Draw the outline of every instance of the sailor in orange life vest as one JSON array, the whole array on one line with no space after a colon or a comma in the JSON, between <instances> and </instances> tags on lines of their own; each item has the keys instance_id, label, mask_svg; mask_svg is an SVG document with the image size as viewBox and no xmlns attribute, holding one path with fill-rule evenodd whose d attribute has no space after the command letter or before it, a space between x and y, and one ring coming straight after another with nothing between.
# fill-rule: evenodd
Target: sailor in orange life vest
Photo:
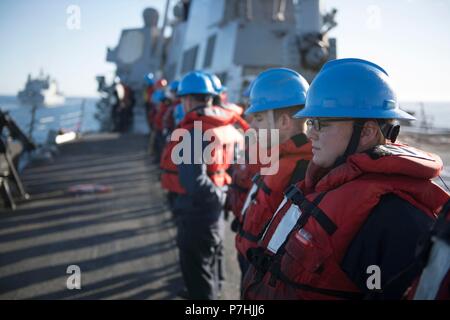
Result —
<instances>
[{"instance_id":1,"label":"sailor in orange life vest","mask_svg":"<svg viewBox=\"0 0 450 320\"><path fill-rule=\"evenodd\" d=\"M153 103L151 98L152 98L153 93L155 90L155 84L154 75L153 73L149 73L144 76L147 85L145 86L144 91L144 98L146 110L146 119L150 130L151 129L152 129L151 125L150 112L154 107Z\"/></svg>"},{"instance_id":2,"label":"sailor in orange life vest","mask_svg":"<svg viewBox=\"0 0 450 320\"><path fill-rule=\"evenodd\" d=\"M172 103L171 98L167 94L165 89L161 89L157 98L160 102L156 104L156 112L153 123L153 128L155 132L155 146L154 144L155 157L154 161L159 164L161 155L166 143L166 137L164 117L169 110Z\"/></svg>"},{"instance_id":3,"label":"sailor in orange life vest","mask_svg":"<svg viewBox=\"0 0 450 320\"><path fill-rule=\"evenodd\" d=\"M230 228L232 232L237 233L240 229L242 225L242 216L241 214L247 195L253 184L252 179L260 170L261 165L259 161L251 163L245 159L250 159L250 153L252 149L251 145L246 145L244 150L240 156L245 161L239 161L230 167L232 182L229 186L227 193L226 203L224 209L234 215L233 221L231 223ZM237 256L242 276L243 276L248 264L246 259L238 252ZM249 87L243 93L243 97L248 101L250 94ZM245 115L246 120L248 121L252 119L252 115Z\"/></svg>"},{"instance_id":4,"label":"sailor in orange life vest","mask_svg":"<svg viewBox=\"0 0 450 320\"><path fill-rule=\"evenodd\" d=\"M179 83L179 80L174 80L169 84L168 89L166 94L169 98L170 102L169 106L165 112L162 117L162 126L163 128L164 146L168 139L168 138L175 127L175 122L173 113L177 105L179 105L181 101L177 95L177 91Z\"/></svg>"},{"instance_id":5,"label":"sailor in orange life vest","mask_svg":"<svg viewBox=\"0 0 450 320\"><path fill-rule=\"evenodd\" d=\"M161 143L163 144L161 146L163 150L170 139L170 136L176 125L174 115L175 108L180 104L180 99L177 94L179 82L178 80L173 80L169 85L169 91L166 95L169 97L170 103L169 107L162 116L162 123L163 129L162 134L163 138ZM172 208L177 195L178 194L174 192L168 191L166 194L167 201L170 209L173 214Z\"/></svg>"},{"instance_id":6,"label":"sailor in orange life vest","mask_svg":"<svg viewBox=\"0 0 450 320\"><path fill-rule=\"evenodd\" d=\"M236 233L242 222L241 212L248 193L252 185L252 179L254 175L260 171L260 164L258 161L255 163L242 163L239 160L239 163L233 164L231 167L232 184L230 184L227 193L227 200L225 208L233 213L235 217L231 224L231 230ZM246 159L250 159L250 146L247 145L244 151L240 156ZM250 95L249 85L247 89L243 93L243 98L248 100ZM253 117L245 114L247 122Z\"/></svg>"},{"instance_id":7,"label":"sailor in orange life vest","mask_svg":"<svg viewBox=\"0 0 450 320\"><path fill-rule=\"evenodd\" d=\"M248 193L240 215L241 226L236 234L236 247L238 251L238 259L243 275L248 268L247 253L248 249L256 247L264 228L283 199L283 191L293 183L303 180L308 163L312 156L311 145L306 136L305 119L294 119L293 115L303 108L309 84L301 75L292 70L284 68L274 68L262 72L255 80L250 93L250 106L245 112L252 115L251 128L258 129L278 130L279 138L278 143L270 140L266 143L258 140L258 146L271 150L278 147L278 171L270 175L261 175L257 173L252 179L253 185Z\"/></svg>"},{"instance_id":8,"label":"sailor in orange life vest","mask_svg":"<svg viewBox=\"0 0 450 320\"><path fill-rule=\"evenodd\" d=\"M219 268L218 261L221 255L224 228L223 211L227 185L231 183L231 178L227 172L236 149L235 144L243 145L243 134L233 126L239 124L245 130L249 128L246 122L235 113L226 109L212 105L212 96L216 93L210 80L203 72L193 71L183 77L178 88L178 93L187 114L172 135L171 140L164 150L160 165L163 171L161 182L164 189L178 194L172 208L177 219L178 232L177 239L182 274L190 299L216 299L219 292ZM178 165L174 163L172 151L179 142L173 138L181 129L185 129L181 139L192 137L210 130L214 133L214 142L222 146L224 152L214 152L212 161L205 162L203 158L203 152L208 143L200 141L201 146L196 146L196 139L190 139L189 147L191 156L188 163L184 162ZM201 133L197 132L196 124L201 123Z\"/></svg>"},{"instance_id":9,"label":"sailor in orange life vest","mask_svg":"<svg viewBox=\"0 0 450 320\"><path fill-rule=\"evenodd\" d=\"M208 73L207 75L208 75L212 82L216 93L213 97L213 105L220 106L226 109L228 109L235 112L240 116L242 115L244 111L243 107L233 103L228 102L227 87L223 85L221 81L217 75Z\"/></svg>"},{"instance_id":10,"label":"sailor in orange life vest","mask_svg":"<svg viewBox=\"0 0 450 320\"><path fill-rule=\"evenodd\" d=\"M430 180L440 174L444 164L438 156L404 145L394 143L400 128L391 119L413 119L410 115L399 109L396 96L387 73L379 66L368 61L357 59L338 59L325 64L310 86L307 95L305 108L295 115L308 118L308 135L312 142L313 157L308 167L305 179L287 189L283 200L265 229L258 248L251 250L251 266L245 276L242 296L246 299L357 299L361 298L400 299L418 271L414 268L406 269L414 259L416 245L422 234L427 232L436 215L449 198L449 194Z\"/></svg>"}]
</instances>

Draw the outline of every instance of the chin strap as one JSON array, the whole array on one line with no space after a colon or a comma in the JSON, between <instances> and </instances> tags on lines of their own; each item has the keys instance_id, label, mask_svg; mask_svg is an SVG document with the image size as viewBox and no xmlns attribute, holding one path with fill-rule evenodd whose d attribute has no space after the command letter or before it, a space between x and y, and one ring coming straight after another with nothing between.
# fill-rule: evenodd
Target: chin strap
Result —
<instances>
[{"instance_id":1,"label":"chin strap","mask_svg":"<svg viewBox=\"0 0 450 320\"><path fill-rule=\"evenodd\" d=\"M349 156L355 153L359 144L361 133L365 123L368 121L363 119L359 119L354 121L353 128L353 132L351 138L347 147L343 155L337 158L333 166L333 168L345 163L348 157ZM382 120L377 120L379 126L382 133L385 138L389 140L393 143L395 142L399 134L400 130L400 124L391 124Z\"/></svg>"},{"instance_id":2,"label":"chin strap","mask_svg":"<svg viewBox=\"0 0 450 320\"><path fill-rule=\"evenodd\" d=\"M354 121L353 126L353 132L344 154L337 158L333 166L333 168L334 168L346 162L347 158L351 155L355 153L359 144L361 133L363 128L366 121L366 120L359 119Z\"/></svg>"},{"instance_id":3,"label":"chin strap","mask_svg":"<svg viewBox=\"0 0 450 320\"><path fill-rule=\"evenodd\" d=\"M275 121L274 112L271 108L267 113L268 117L269 130L276 129L275 125Z\"/></svg>"}]
</instances>

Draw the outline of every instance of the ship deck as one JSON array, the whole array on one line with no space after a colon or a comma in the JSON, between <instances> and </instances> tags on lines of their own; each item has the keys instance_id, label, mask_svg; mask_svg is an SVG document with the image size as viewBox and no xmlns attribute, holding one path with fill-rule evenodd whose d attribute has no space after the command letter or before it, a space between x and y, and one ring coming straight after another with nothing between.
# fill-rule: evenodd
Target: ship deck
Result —
<instances>
[{"instance_id":1,"label":"ship deck","mask_svg":"<svg viewBox=\"0 0 450 320\"><path fill-rule=\"evenodd\" d=\"M146 152L147 138L146 134L130 134L122 135L107 133L87 135L80 139L61 146L60 151L52 163L43 163L26 168L21 176L31 199L20 203L15 211L3 210L0 216L0 299L179 299L178 294L183 287L175 240L176 232L174 220L167 208L163 192L160 188L157 167ZM239 273L231 231L227 228L225 244L227 277L222 299L238 299ZM68 290L67 285L68 275L67 270L70 265L78 265L81 271L81 289ZM100 185L106 188L101 192L74 192L69 188L84 184Z\"/></svg>"}]
</instances>

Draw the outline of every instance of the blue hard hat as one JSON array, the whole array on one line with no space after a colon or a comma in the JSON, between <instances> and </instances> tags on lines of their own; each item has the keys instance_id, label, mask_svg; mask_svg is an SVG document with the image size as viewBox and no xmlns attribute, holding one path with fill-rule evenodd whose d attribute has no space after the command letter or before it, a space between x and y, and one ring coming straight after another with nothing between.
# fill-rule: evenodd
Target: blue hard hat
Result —
<instances>
[{"instance_id":1,"label":"blue hard hat","mask_svg":"<svg viewBox=\"0 0 450 320\"><path fill-rule=\"evenodd\" d=\"M222 83L220 79L217 75L209 73L206 73L210 79L213 85L215 92L216 90L216 95L218 95L224 91L228 90L227 89L226 87L222 85Z\"/></svg>"},{"instance_id":2,"label":"blue hard hat","mask_svg":"<svg viewBox=\"0 0 450 320\"><path fill-rule=\"evenodd\" d=\"M325 64L312 83L307 95L305 108L298 112L294 117L319 117L358 118L381 119L407 119L412 120L416 118L399 108L396 94L386 71L379 66L371 62L359 59L349 58L333 60Z\"/></svg>"},{"instance_id":3,"label":"blue hard hat","mask_svg":"<svg viewBox=\"0 0 450 320\"><path fill-rule=\"evenodd\" d=\"M250 96L250 94L254 81L251 81L243 92L242 95L244 97L249 98Z\"/></svg>"},{"instance_id":4,"label":"blue hard hat","mask_svg":"<svg viewBox=\"0 0 450 320\"><path fill-rule=\"evenodd\" d=\"M167 98L165 94L164 89L159 89L154 91L152 96L151 98L152 102L156 104L162 101Z\"/></svg>"},{"instance_id":5,"label":"blue hard hat","mask_svg":"<svg viewBox=\"0 0 450 320\"><path fill-rule=\"evenodd\" d=\"M175 91L176 92L178 88L179 84L179 81L177 80L172 81L169 85L169 87L171 91Z\"/></svg>"},{"instance_id":6,"label":"blue hard hat","mask_svg":"<svg viewBox=\"0 0 450 320\"><path fill-rule=\"evenodd\" d=\"M173 114L174 121L177 126L183 119L185 115L184 109L182 104L177 104L175 108Z\"/></svg>"},{"instance_id":7,"label":"blue hard hat","mask_svg":"<svg viewBox=\"0 0 450 320\"><path fill-rule=\"evenodd\" d=\"M150 86L154 85L154 75L153 73L149 73L145 75L144 78L147 84Z\"/></svg>"},{"instance_id":8,"label":"blue hard hat","mask_svg":"<svg viewBox=\"0 0 450 320\"><path fill-rule=\"evenodd\" d=\"M191 71L184 76L180 82L178 87L177 96L183 96L191 94L215 95L216 93L211 80L208 75L203 72L199 71Z\"/></svg>"},{"instance_id":9,"label":"blue hard hat","mask_svg":"<svg viewBox=\"0 0 450 320\"><path fill-rule=\"evenodd\" d=\"M250 98L249 107L246 111L245 114L260 112L270 110L286 108L305 104L306 95L309 85L307 81L298 73L290 69L284 68L273 68L260 73L253 83L250 93Z\"/></svg>"}]
</instances>

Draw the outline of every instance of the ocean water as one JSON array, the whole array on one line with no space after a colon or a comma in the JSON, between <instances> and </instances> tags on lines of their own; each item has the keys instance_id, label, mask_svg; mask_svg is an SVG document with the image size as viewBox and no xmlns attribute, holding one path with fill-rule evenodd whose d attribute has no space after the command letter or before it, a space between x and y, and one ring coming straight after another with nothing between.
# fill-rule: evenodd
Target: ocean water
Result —
<instances>
[{"instance_id":1,"label":"ocean water","mask_svg":"<svg viewBox=\"0 0 450 320\"><path fill-rule=\"evenodd\" d=\"M446 129L450 130L450 101L446 102L404 102L400 103L401 108L407 111L414 111L414 116L418 119L411 124L414 126L419 126L425 121L431 124L431 127L437 129Z\"/></svg>"},{"instance_id":2,"label":"ocean water","mask_svg":"<svg viewBox=\"0 0 450 320\"><path fill-rule=\"evenodd\" d=\"M61 129L70 130L78 130L83 133L90 132L96 132L100 129L100 124L94 116L97 110L96 103L99 99L95 98L66 98L65 104L60 106L50 107L41 107L37 109L35 125L32 136L36 143L45 143L49 130L57 130ZM433 128L450 130L450 101L448 102L401 102L400 105L402 109L413 112L417 120L412 123L413 126L420 127L425 119ZM32 107L25 105L21 105L15 96L0 96L0 109L4 110L8 110L11 116L27 135L31 121ZM146 123L143 123L138 131L146 132ZM81 107L84 100L84 111L81 115ZM138 115L138 117L143 117L143 115Z\"/></svg>"},{"instance_id":3,"label":"ocean water","mask_svg":"<svg viewBox=\"0 0 450 320\"><path fill-rule=\"evenodd\" d=\"M36 112L32 135L34 141L39 144L45 143L47 139L50 130L69 130L78 131L83 133L90 132L98 132L100 125L94 116L96 112L96 102L99 100L95 98L66 98L65 103L62 105L51 107L37 107ZM0 96L0 109L4 111L8 111L10 115L22 130L28 135L32 116L32 107L27 105L21 105L15 96ZM83 103L85 108L82 109Z\"/></svg>"}]
</instances>

